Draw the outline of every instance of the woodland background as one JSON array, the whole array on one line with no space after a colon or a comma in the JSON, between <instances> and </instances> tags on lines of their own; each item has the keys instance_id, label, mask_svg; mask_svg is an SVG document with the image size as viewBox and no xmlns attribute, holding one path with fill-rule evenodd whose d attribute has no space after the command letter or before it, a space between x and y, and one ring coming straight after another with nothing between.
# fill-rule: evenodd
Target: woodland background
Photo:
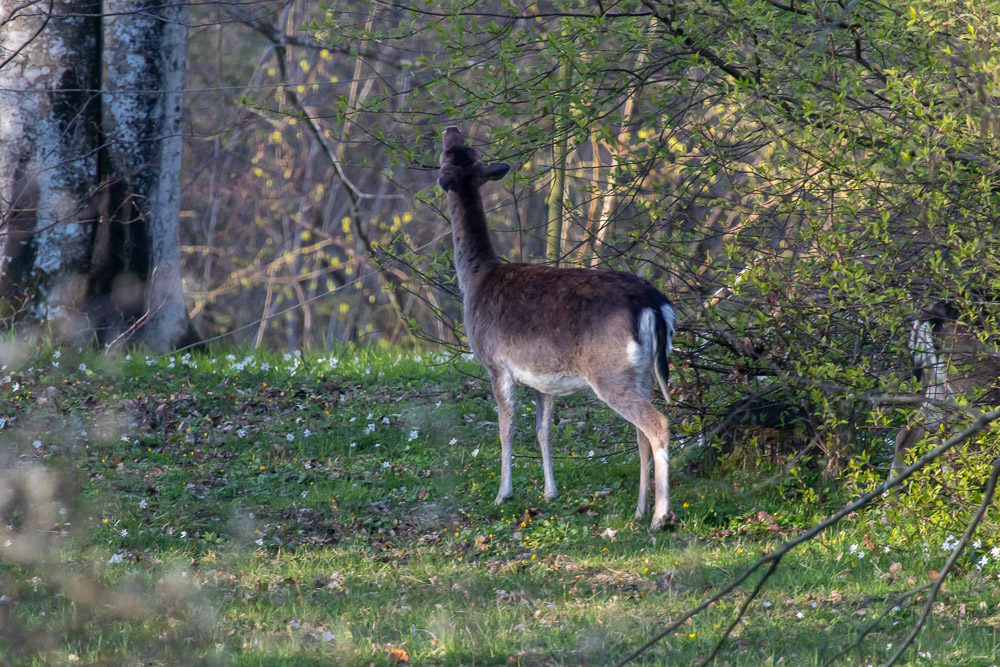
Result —
<instances>
[{"instance_id":1,"label":"woodland background","mask_svg":"<svg viewBox=\"0 0 1000 667\"><path fill-rule=\"evenodd\" d=\"M0 313L15 348L37 339L110 348L135 343L157 353L200 341L284 351L334 351L358 343L417 353L465 352L446 210L435 184L441 129L458 124L487 158L514 164L511 176L487 190L488 216L499 252L508 260L627 270L647 277L669 295L679 314L671 409L676 442L688 474L768 469L795 501L821 508L828 497L855 497L885 480L898 429L923 421L931 436L912 450L909 461L943 441L952 443L948 458L917 470L907 494L884 501L905 538L926 543L983 524L995 530L994 482L1000 471L992 405L996 402L1000 131L1000 2L727 0L715 2L509 2L339 0L323 3L255 2L160 5L147 2L0 3ZM976 354L956 355L935 342L937 376L964 391L938 394L913 376L930 342L913 337L915 321L958 326Z\"/></svg>"}]
</instances>

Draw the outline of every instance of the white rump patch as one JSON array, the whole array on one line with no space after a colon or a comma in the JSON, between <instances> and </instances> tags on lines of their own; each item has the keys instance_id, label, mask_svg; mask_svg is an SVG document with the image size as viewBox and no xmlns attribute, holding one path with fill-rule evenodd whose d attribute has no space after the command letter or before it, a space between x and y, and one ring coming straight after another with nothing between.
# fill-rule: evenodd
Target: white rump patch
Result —
<instances>
[{"instance_id":1,"label":"white rump patch","mask_svg":"<svg viewBox=\"0 0 1000 667\"><path fill-rule=\"evenodd\" d=\"M949 400L953 398L954 393L948 381L947 360L939 357L933 339L933 325L929 322L919 322L914 322L910 337L910 343L915 367L922 370L923 374L921 381L924 395L931 400Z\"/></svg>"},{"instance_id":2,"label":"white rump patch","mask_svg":"<svg viewBox=\"0 0 1000 667\"><path fill-rule=\"evenodd\" d=\"M672 350L672 341L675 331L675 315L674 311L670 305L665 304L660 308L667 327L667 354L669 355Z\"/></svg>"},{"instance_id":3,"label":"white rump patch","mask_svg":"<svg viewBox=\"0 0 1000 667\"><path fill-rule=\"evenodd\" d=\"M627 357L631 365L639 371L639 376L644 377L651 371L654 359L656 314L653 310L648 308L643 310L639 318L638 341L631 340L627 343L626 350Z\"/></svg>"}]
</instances>

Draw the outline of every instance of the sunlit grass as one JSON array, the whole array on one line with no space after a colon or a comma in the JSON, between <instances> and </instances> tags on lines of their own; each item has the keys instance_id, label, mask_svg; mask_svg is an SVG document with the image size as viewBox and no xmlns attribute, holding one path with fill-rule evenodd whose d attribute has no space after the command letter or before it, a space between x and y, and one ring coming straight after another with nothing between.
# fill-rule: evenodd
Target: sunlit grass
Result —
<instances>
[{"instance_id":1,"label":"sunlit grass","mask_svg":"<svg viewBox=\"0 0 1000 667\"><path fill-rule=\"evenodd\" d=\"M555 430L559 499L546 502L533 438L534 408L525 397L518 409L514 501L493 505L498 482L496 412L481 370L473 361L428 353L417 359L386 350L353 347L325 355L232 350L150 357L140 352L114 357L47 347L7 355L0 377L3 456L12 481L33 475L34 502L7 498L4 513L14 550L34 539L29 556L0 558L3 612L13 620L0 646L6 660L43 663L219 661L223 663L385 664L403 649L413 664L606 664L619 659L783 539L831 510L797 496L793 486L753 488L746 480L685 476L685 456L675 457L672 493L680 525L659 535L632 521L638 479L631 432L600 403L582 396L560 401ZM918 611L910 604L887 610L894 595L924 580L944 560L941 545L900 544L877 512L859 516L789 555L719 656L721 664L820 664L884 611L888 617L846 661L884 659L908 631ZM983 543L988 562L978 569L970 562L950 584L930 627L909 659L928 664L986 664L996 650L997 568ZM706 656L742 601L745 591L716 605L655 647L649 660L683 665Z\"/></svg>"}]
</instances>

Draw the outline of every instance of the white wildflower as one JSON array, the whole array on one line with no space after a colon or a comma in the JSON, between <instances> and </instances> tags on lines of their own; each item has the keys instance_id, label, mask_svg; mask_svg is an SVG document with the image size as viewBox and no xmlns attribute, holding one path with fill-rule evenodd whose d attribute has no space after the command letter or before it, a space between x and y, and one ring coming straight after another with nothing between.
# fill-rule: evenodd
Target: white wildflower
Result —
<instances>
[{"instance_id":1,"label":"white wildflower","mask_svg":"<svg viewBox=\"0 0 1000 667\"><path fill-rule=\"evenodd\" d=\"M35 439L32 444L33 446L36 450L41 448L42 446L42 441Z\"/></svg>"},{"instance_id":2,"label":"white wildflower","mask_svg":"<svg viewBox=\"0 0 1000 667\"><path fill-rule=\"evenodd\" d=\"M287 433L285 437L287 441L291 442L294 441L295 437L293 433Z\"/></svg>"},{"instance_id":3,"label":"white wildflower","mask_svg":"<svg viewBox=\"0 0 1000 667\"><path fill-rule=\"evenodd\" d=\"M148 507L148 502L144 497L143 500L142 498L138 504L138 505L140 509L144 509Z\"/></svg>"},{"instance_id":4,"label":"white wildflower","mask_svg":"<svg viewBox=\"0 0 1000 667\"><path fill-rule=\"evenodd\" d=\"M478 447L471 452L471 456L474 458L477 457L480 451Z\"/></svg>"},{"instance_id":5,"label":"white wildflower","mask_svg":"<svg viewBox=\"0 0 1000 667\"><path fill-rule=\"evenodd\" d=\"M418 429L415 428L411 430L409 434L408 441L412 441L418 438Z\"/></svg>"}]
</instances>

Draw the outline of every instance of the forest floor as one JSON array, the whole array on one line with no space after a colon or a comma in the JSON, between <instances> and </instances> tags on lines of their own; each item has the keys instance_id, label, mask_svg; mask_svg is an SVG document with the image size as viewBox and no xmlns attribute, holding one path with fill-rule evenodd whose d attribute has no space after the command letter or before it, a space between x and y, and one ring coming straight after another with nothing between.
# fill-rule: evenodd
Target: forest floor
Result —
<instances>
[{"instance_id":1,"label":"forest floor","mask_svg":"<svg viewBox=\"0 0 1000 667\"><path fill-rule=\"evenodd\" d=\"M475 362L354 348L331 355L228 351L148 357L138 353L123 357L6 345L0 367L0 663L9 664L605 665L618 662L761 557L850 500L846 491L833 491L821 502L797 476L758 470L697 476L690 465L705 452L677 452L670 486L678 524L658 534L633 520L638 468L631 429L595 399L583 396L558 401L553 438L560 498L545 501L533 432L534 406L525 394L518 409L513 501L496 506L499 450L494 402ZM947 553L906 538L878 507L856 515L787 554L722 646L715 662L726 665L821 665L846 649L838 664L883 663L915 625L927 591L896 604L897 595L934 577ZM1000 596L994 562L979 570L967 561L947 582L926 628L903 658L903 664L992 665L999 650ZM639 659L647 664L696 664L709 655L760 577L670 632Z\"/></svg>"}]
</instances>

